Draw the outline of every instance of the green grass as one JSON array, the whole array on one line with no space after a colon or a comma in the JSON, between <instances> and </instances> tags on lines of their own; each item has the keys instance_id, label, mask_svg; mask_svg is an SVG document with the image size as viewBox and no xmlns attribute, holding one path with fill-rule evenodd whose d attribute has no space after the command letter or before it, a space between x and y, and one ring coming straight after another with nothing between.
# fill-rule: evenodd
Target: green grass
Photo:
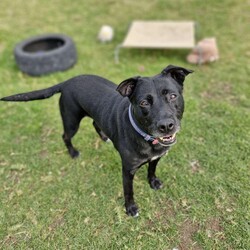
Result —
<instances>
[{"instance_id":1,"label":"green grass","mask_svg":"<svg viewBox=\"0 0 250 250\"><path fill-rule=\"evenodd\" d=\"M134 219L126 216L123 203L120 159L112 145L100 142L89 119L84 120L74 142L81 152L81 157L74 161L70 159L61 140L62 128L58 105L59 95L44 101L25 103L0 103L0 249L174 249L250 249L250 205L250 178L250 105L249 58L250 54L249 37L249 0L217 0L203 1L194 0L114 1L110 0L60 1L13 1L1 0L0 5L0 95L5 96L10 94L44 88L79 74L89 73L103 76L117 83L131 76L140 75L148 76L156 74L170 63L193 69L195 73L189 76L185 83L186 109L178 142L166 157L161 160L158 170L158 175L164 182L164 189L156 192L150 189L146 180L146 167L139 169L135 179L135 197L140 209L140 218ZM120 54L120 64L114 64L114 49L123 40L130 22L135 19L152 20L195 20L198 24L197 39L212 36L216 36L220 52L220 60L213 64L200 67L186 64L185 57L188 51L138 50L122 50ZM16 67L12 51L16 43L27 37L48 32L56 32L68 34L76 42L79 58L77 64L70 70L41 77L35 78L22 74ZM111 24L115 30L115 38L111 44L101 44L95 39L101 24Z\"/></svg>"}]
</instances>

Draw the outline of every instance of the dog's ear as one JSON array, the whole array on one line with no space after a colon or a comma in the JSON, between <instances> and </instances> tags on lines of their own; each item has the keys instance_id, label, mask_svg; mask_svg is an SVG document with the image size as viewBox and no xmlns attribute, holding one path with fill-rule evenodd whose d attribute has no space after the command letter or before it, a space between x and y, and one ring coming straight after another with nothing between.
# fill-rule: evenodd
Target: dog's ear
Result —
<instances>
[{"instance_id":1,"label":"dog's ear","mask_svg":"<svg viewBox=\"0 0 250 250\"><path fill-rule=\"evenodd\" d=\"M119 84L116 90L123 96L126 97L127 95L127 97L131 96L131 95L133 92L140 76L136 76L131 78L130 78L123 81Z\"/></svg>"},{"instance_id":2,"label":"dog's ear","mask_svg":"<svg viewBox=\"0 0 250 250\"><path fill-rule=\"evenodd\" d=\"M193 72L192 70L186 69L185 68L172 65L168 65L161 73L164 77L165 76L169 75L174 79L181 85L183 85L184 80L187 75Z\"/></svg>"}]
</instances>

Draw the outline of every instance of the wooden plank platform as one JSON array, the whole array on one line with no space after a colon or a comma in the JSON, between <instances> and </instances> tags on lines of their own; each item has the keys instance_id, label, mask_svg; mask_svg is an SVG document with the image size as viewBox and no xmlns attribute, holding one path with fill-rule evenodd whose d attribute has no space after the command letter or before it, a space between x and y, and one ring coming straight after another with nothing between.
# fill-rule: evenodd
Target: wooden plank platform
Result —
<instances>
[{"instance_id":1,"label":"wooden plank platform","mask_svg":"<svg viewBox=\"0 0 250 250\"><path fill-rule=\"evenodd\" d=\"M173 48L179 49L184 48L193 48L195 45L195 31L194 27L195 25L193 21L133 21L131 25L123 42L120 47L123 48L152 48L156 49Z\"/></svg>"}]
</instances>

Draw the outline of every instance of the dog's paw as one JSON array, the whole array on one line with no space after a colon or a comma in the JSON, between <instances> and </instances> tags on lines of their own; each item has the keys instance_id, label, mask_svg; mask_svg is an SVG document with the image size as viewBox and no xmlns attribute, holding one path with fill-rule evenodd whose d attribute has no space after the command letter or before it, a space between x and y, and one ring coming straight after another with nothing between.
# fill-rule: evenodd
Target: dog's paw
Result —
<instances>
[{"instance_id":1,"label":"dog's paw","mask_svg":"<svg viewBox=\"0 0 250 250\"><path fill-rule=\"evenodd\" d=\"M101 130L100 135L101 140L103 140L105 142L107 142L111 140L107 137L109 136L106 136Z\"/></svg>"},{"instance_id":2,"label":"dog's paw","mask_svg":"<svg viewBox=\"0 0 250 250\"><path fill-rule=\"evenodd\" d=\"M70 152L69 152L72 159L74 159L78 158L80 154L79 151L78 151L74 149L75 150L70 150Z\"/></svg>"},{"instance_id":3,"label":"dog's paw","mask_svg":"<svg viewBox=\"0 0 250 250\"><path fill-rule=\"evenodd\" d=\"M126 211L127 215L131 216L135 218L139 216L139 211L138 207L134 204L133 204L131 205L130 205L126 207Z\"/></svg>"},{"instance_id":4,"label":"dog's paw","mask_svg":"<svg viewBox=\"0 0 250 250\"><path fill-rule=\"evenodd\" d=\"M151 188L155 190L161 189L163 187L163 183L157 178L156 177L151 179L150 178L149 183Z\"/></svg>"}]
</instances>

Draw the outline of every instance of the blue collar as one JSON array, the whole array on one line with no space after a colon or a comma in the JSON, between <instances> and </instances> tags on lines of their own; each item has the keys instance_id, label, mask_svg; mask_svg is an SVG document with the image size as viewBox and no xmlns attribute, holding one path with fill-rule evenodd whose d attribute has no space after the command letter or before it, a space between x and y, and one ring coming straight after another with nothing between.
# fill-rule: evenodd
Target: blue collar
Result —
<instances>
[{"instance_id":1,"label":"blue collar","mask_svg":"<svg viewBox=\"0 0 250 250\"><path fill-rule=\"evenodd\" d=\"M130 103L128 113L129 115L129 119L131 124L136 131L136 132L142 136L144 140L148 142L152 142L153 146L154 145L158 144L164 147L169 147L173 144L166 145L161 143L157 138L150 135L141 130L136 123L137 122L133 119L132 112L132 106Z\"/></svg>"},{"instance_id":2,"label":"blue collar","mask_svg":"<svg viewBox=\"0 0 250 250\"><path fill-rule=\"evenodd\" d=\"M132 105L130 104L128 112L129 116L129 119L131 124L136 131L138 133L143 137L145 141L147 141L156 142L153 144L157 144L158 142L158 140L154 137L150 135L149 135L140 129L133 118L132 113Z\"/></svg>"}]
</instances>

